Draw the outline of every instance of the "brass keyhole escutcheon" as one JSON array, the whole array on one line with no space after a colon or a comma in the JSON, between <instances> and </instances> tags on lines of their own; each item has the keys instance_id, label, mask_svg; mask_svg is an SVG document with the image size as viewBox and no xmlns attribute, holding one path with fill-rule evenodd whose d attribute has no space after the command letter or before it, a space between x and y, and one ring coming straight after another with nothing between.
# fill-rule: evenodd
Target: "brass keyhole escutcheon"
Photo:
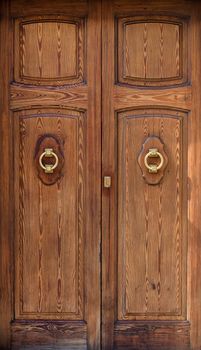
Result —
<instances>
[{"instance_id":1,"label":"brass keyhole escutcheon","mask_svg":"<svg viewBox=\"0 0 201 350\"><path fill-rule=\"evenodd\" d=\"M41 167L44 171L44 172L48 174L53 173L53 171L57 168L59 161L57 154L55 152L54 153L52 148L46 148L44 152L40 155L39 159L39 163ZM55 159L55 163L53 164L44 164L43 162L43 158L51 158L54 157Z\"/></svg>"}]
</instances>

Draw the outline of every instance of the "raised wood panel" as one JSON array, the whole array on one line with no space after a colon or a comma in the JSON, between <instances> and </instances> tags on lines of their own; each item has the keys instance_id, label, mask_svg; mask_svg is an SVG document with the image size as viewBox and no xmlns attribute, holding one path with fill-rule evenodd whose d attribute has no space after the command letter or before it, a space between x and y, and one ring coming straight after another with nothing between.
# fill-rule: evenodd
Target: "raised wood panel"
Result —
<instances>
[{"instance_id":1,"label":"raised wood panel","mask_svg":"<svg viewBox=\"0 0 201 350\"><path fill-rule=\"evenodd\" d=\"M81 350L87 350L87 327L85 322L81 321L68 322L64 321L44 321L16 321L11 324L12 336L12 350L48 350L52 349L63 350L74 350L72 349Z\"/></svg>"},{"instance_id":2,"label":"raised wood panel","mask_svg":"<svg viewBox=\"0 0 201 350\"><path fill-rule=\"evenodd\" d=\"M166 86L170 85L181 84L187 81L187 70L188 66L187 49L187 24L184 19L170 16L155 16L140 16L121 18L118 19L118 41L117 45L118 49L118 66L117 68L118 82L138 86Z\"/></svg>"},{"instance_id":3,"label":"raised wood panel","mask_svg":"<svg viewBox=\"0 0 201 350\"><path fill-rule=\"evenodd\" d=\"M191 13L192 9L192 4L194 7L194 2L189 2L189 0L164 0L159 2L158 0L151 0L147 2L146 2L139 0L135 0L135 2L132 0L113 0L112 5L113 3L113 12L118 15L125 15L129 16L134 13L143 14L147 13L148 15L153 14L155 14L162 11L164 13L171 13L178 14L178 16L184 15L188 15ZM22 0L20 1L24 1L26 0Z\"/></svg>"},{"instance_id":4,"label":"raised wood panel","mask_svg":"<svg viewBox=\"0 0 201 350\"><path fill-rule=\"evenodd\" d=\"M83 18L68 18L64 16L48 16L32 17L24 19L15 19L15 37L14 58L15 62L14 69L14 81L22 83L27 83L36 85L40 84L47 85L57 85L79 83L84 81L85 75L84 69L85 63L85 23Z\"/></svg>"},{"instance_id":5,"label":"raised wood panel","mask_svg":"<svg viewBox=\"0 0 201 350\"><path fill-rule=\"evenodd\" d=\"M186 211L187 201L186 195L187 187L187 151L186 147L187 117L185 113L172 110L148 109L125 111L118 113L118 127L117 131L118 139L118 320L126 319L131 320L144 319L186 319L186 263L187 257L186 250L187 242ZM158 185L148 185L144 179L137 160L144 142L149 136L157 136L163 143L168 160L168 164L163 178Z\"/></svg>"},{"instance_id":6,"label":"raised wood panel","mask_svg":"<svg viewBox=\"0 0 201 350\"><path fill-rule=\"evenodd\" d=\"M22 111L14 113L15 125L15 204L16 211L15 258L16 271L15 288L15 318L30 319L83 319L84 315L83 298L84 288L83 277L84 267L83 260L85 225L85 131L86 123L84 114L78 111L57 109L42 109ZM62 176L55 184L50 186L46 185L39 179L34 157L37 141L44 134L54 134L61 140L64 163L62 171Z\"/></svg>"},{"instance_id":7,"label":"raised wood panel","mask_svg":"<svg viewBox=\"0 0 201 350\"><path fill-rule=\"evenodd\" d=\"M53 106L57 105L70 107L74 107L78 108L87 109L88 101L88 91L87 85L83 85L74 87L66 88L55 89L53 90L45 87L41 87L41 86L36 89L35 87L30 87L28 88L25 86L20 85L20 86L12 84L10 87L10 108L13 110L20 109L20 110L26 107L42 105L47 107L53 105Z\"/></svg>"},{"instance_id":8,"label":"raised wood panel","mask_svg":"<svg viewBox=\"0 0 201 350\"><path fill-rule=\"evenodd\" d=\"M10 12L12 17L20 17L26 15L38 15L50 13L55 14L55 13L62 14L62 15L65 13L70 14L74 16L76 12L76 14L81 16L86 14L88 11L88 3L84 0L74 0L68 1L60 0L54 1L56 0L43 0L42 5L41 7L41 3L37 0L32 0L31 2L27 2L27 0L12 0L10 6Z\"/></svg>"},{"instance_id":9,"label":"raised wood panel","mask_svg":"<svg viewBox=\"0 0 201 350\"><path fill-rule=\"evenodd\" d=\"M181 87L177 87L169 89L142 89L131 87L127 88L121 86L115 85L113 90L113 94L114 102L115 109L121 109L130 108L130 106L141 106L143 107L147 105L154 106L162 106L167 105L173 108L178 108L190 110L192 106L192 90L190 86Z\"/></svg>"},{"instance_id":10,"label":"raised wood panel","mask_svg":"<svg viewBox=\"0 0 201 350\"><path fill-rule=\"evenodd\" d=\"M127 349L132 350L146 349L153 350L189 350L190 346L190 323L187 321L149 321L145 323L141 321L136 321L135 323L123 322L116 322L114 329L114 350L125 350Z\"/></svg>"}]
</instances>

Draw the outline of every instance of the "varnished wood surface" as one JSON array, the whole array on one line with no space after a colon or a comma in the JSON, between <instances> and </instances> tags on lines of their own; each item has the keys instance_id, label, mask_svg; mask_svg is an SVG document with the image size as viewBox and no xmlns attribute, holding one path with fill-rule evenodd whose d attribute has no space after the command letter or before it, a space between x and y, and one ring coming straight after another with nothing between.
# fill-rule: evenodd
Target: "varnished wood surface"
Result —
<instances>
[{"instance_id":1,"label":"varnished wood surface","mask_svg":"<svg viewBox=\"0 0 201 350\"><path fill-rule=\"evenodd\" d=\"M201 3L196 1L193 5L193 19L190 38L191 42L192 58L192 96L193 94L191 118L189 128L189 161L188 165L189 177L189 211L188 218L189 240L188 280L188 288L189 292L188 297L188 302L189 308L188 313L188 317L191 323L191 346L192 350L199 350L201 346L201 333L200 329L201 321L201 273L200 275L201 257L200 251L201 243L201 227L200 204L201 192L200 177L201 169L200 156L201 124L201 104L200 93L201 71L201 61L199 55L201 51L200 32L201 34Z\"/></svg>"},{"instance_id":2,"label":"varnished wood surface","mask_svg":"<svg viewBox=\"0 0 201 350\"><path fill-rule=\"evenodd\" d=\"M12 84L10 88L10 108L14 110L26 108L32 106L39 106L40 104L44 106L48 106L55 105L85 109L87 108L88 94L88 89L86 85L79 86L75 87L73 86L66 88L50 89L43 87L34 88L31 86L28 88L22 85L14 85Z\"/></svg>"},{"instance_id":3,"label":"varnished wood surface","mask_svg":"<svg viewBox=\"0 0 201 350\"><path fill-rule=\"evenodd\" d=\"M192 90L190 86L180 87L168 89L150 89L152 88L147 89L143 88L143 89L132 88L128 86L124 88L116 84L113 89L113 94L115 111L117 109L123 109L130 108L130 106L137 107L149 105L156 106L166 106L174 108L190 110L192 105Z\"/></svg>"},{"instance_id":4,"label":"varnished wood surface","mask_svg":"<svg viewBox=\"0 0 201 350\"><path fill-rule=\"evenodd\" d=\"M114 123L114 100L112 96L113 91L112 90L114 79L114 25L112 16L113 6L113 1L102 0L102 41L105 45L102 45L102 176L110 175L111 177L112 185L110 189L104 188L102 190L102 349L113 350L113 333L114 320L116 311L115 307L116 299L116 290L117 286L116 281L116 266L117 262L115 253L117 232L116 227L116 215L114 203L116 203L116 178L115 174L116 170L115 166L115 144L114 140L115 136Z\"/></svg>"},{"instance_id":5,"label":"varnished wood surface","mask_svg":"<svg viewBox=\"0 0 201 350\"><path fill-rule=\"evenodd\" d=\"M198 277L199 255L193 255L193 251L197 252L199 245L198 236L200 231L194 220L199 224L198 213L199 199L189 193L190 202L187 201L187 189L198 187L199 169L200 162L196 163L196 154L199 154L200 135L195 125L200 111L198 100L200 65L198 56L198 33L200 33L200 5L196 2L170 0L158 2L154 0L147 2L113 0L109 5L103 2L103 49L102 53L103 65L103 145L108 149L103 154L103 174L112 174L113 188L109 191L103 189L103 344L103 349L113 349L113 345L124 350L127 346L133 349L148 348L189 349L192 342L192 349L198 350L200 345L200 331L198 330L200 306L196 310L196 301L201 290ZM142 112L145 107L148 114L155 109L151 130L144 125L147 132L146 136L153 136L158 132L155 122L156 112L163 108L166 112L161 114L161 120L164 127L167 114L175 113L178 117L183 115L186 122L178 125L176 121L158 133L159 137L163 138L167 130L169 135L164 144L169 148L168 155L170 159L163 181L157 186L146 185L143 179L139 180L138 175L142 176L137 162L138 152L135 153L136 144L141 132L130 120ZM165 329L162 336L144 332L141 340L131 332L137 327L139 317L145 330L148 325L146 318L157 320L162 318L168 320L170 327L165 337ZM118 333L116 326L113 333L114 343L109 325L121 318L121 326L127 328L129 319L130 336L123 332ZM143 268L143 255L152 277L148 278L147 291L153 292L151 299L144 297L142 289L146 282L146 267ZM115 132L116 125L121 125L119 115L130 116L125 123L125 137ZM159 269L159 274L165 283L173 283L170 288L155 284L148 286ZM157 195L170 179L169 185L176 187L163 197ZM160 298L154 301L154 293L161 294L163 289L165 292L163 303L156 307ZM142 241L145 222L150 229L145 245ZM157 246L164 251L164 258L158 260L154 250ZM183 334L180 339L176 336L179 332L175 322L180 319ZM160 16L169 20L164 24L159 26ZM186 320L194 323L194 328L186 328ZM144 200L148 215L142 218ZM173 17L177 19L174 27L168 27ZM166 59L163 55L166 50L173 54ZM139 152L145 139L145 134L139 143ZM116 240L117 233L116 228L118 216L118 247ZM187 226L187 213L192 218ZM192 242L189 242L187 233L189 229ZM190 160L191 172L187 161L187 153ZM130 234L128 238L126 226L130 228ZM193 172L194 185L190 185ZM170 313L165 315L165 308L169 309ZM120 289L116 294L117 281ZM120 270L115 272L117 262ZM154 315L154 307L159 308ZM129 177L129 184L126 188L126 182ZM187 275L187 256L188 258L188 278ZM124 160L119 164L122 154ZM178 170L174 175L173 167ZM122 200L117 201L115 194ZM161 43L156 47L157 39ZM160 216L160 207L164 214ZM119 224L125 222L124 228ZM136 118L136 126L140 121ZM104 307L108 311L104 315ZM181 24L178 29L176 22ZM126 28L128 21L132 22ZM173 80L179 74L180 78ZM189 184L187 188L187 173ZM130 208L129 215L126 208ZM153 256L153 261L148 260ZM195 67L191 71L193 63ZM189 245L191 250L187 252ZM115 311L111 308L115 305ZM168 294L171 290L172 296ZM137 31L138 36L134 37ZM117 189L117 179L119 184ZM121 308L124 304L123 312Z\"/></svg>"},{"instance_id":6,"label":"varnished wood surface","mask_svg":"<svg viewBox=\"0 0 201 350\"><path fill-rule=\"evenodd\" d=\"M14 349L38 349L67 348L99 350L126 349L200 350L201 343L200 212L200 114L201 107L200 98L201 65L200 61L201 3L193 0L152 0L148 1L132 0L95 0L49 1L1 0L1 37L0 114L1 148L2 152L0 182L1 186L0 287L0 349L9 349L11 334L10 320L15 320L12 324L12 340ZM60 128L69 132L67 141L70 167L65 169L65 175L75 172L74 154L78 154L78 174L85 163L85 183L81 181L75 191L76 176L67 175L70 186L65 192L56 184L56 193L50 188L45 199L43 184L39 193L35 185L31 192L21 190L35 181L32 142L44 129L35 127L34 122L38 117L22 119L33 110L37 110L41 120L37 125L45 125L53 131L54 120L62 119L63 113L84 116L86 144L79 142L84 134L76 133L74 126L60 123ZM165 140L170 158L163 180L155 190L144 183L135 155L136 145L142 146L145 136L155 133ZM132 117L126 123L125 142L119 137L117 119L123 114ZM20 181L13 192L14 150L18 157L15 161L15 170L20 166ZM111 189L101 188L101 155L102 159L102 176L110 175L112 179ZM30 232L22 236L19 242L18 229L13 230L14 212L14 198L16 202L15 215L20 213L15 223L21 222L20 232ZM144 111L150 115L143 131L135 115ZM25 257L24 279L15 277L19 275L21 256ZM83 204L78 207L78 215L75 219L75 197L83 198ZM45 122L46 112L56 108L58 113ZM124 193L124 184L119 181L118 171L127 182L126 197ZM48 217L51 196L56 214ZM79 240L75 233L79 231L78 227L84 227L83 239ZM78 285L83 286L78 298L72 291L78 290ZM18 139L19 119L21 124L21 143ZM75 260L75 245L81 259ZM68 215L61 213L63 207L68 208ZM24 240L26 250L18 250ZM72 134L77 134L77 149ZM155 121L160 119L161 128L156 126ZM70 250L64 236L72 243ZM20 289L23 284L24 290L20 297ZM45 318L61 320L51 322ZM26 166L32 169L29 176ZM101 208L102 212L102 237L101 232ZM122 156L127 161L119 162ZM64 299L64 288L68 292ZM162 111L158 117L156 111ZM167 114L173 114L172 120ZM44 261L48 262L44 270ZM144 230L141 223L146 223ZM75 312L77 305L80 312ZM24 215L25 211L31 219Z\"/></svg>"},{"instance_id":7,"label":"varnished wood surface","mask_svg":"<svg viewBox=\"0 0 201 350\"><path fill-rule=\"evenodd\" d=\"M0 12L1 16L0 25L0 95L0 147L2 151L1 156L0 189L0 349L7 350L10 344L10 321L13 316L13 295L12 280L13 276L12 239L13 217L13 204L11 200L13 196L12 189L13 172L12 171L12 133L10 127L11 120L9 110L9 85L11 65L11 58L9 50L10 44L12 42L9 23L9 3L5 0L0 1Z\"/></svg>"},{"instance_id":8,"label":"varnished wood surface","mask_svg":"<svg viewBox=\"0 0 201 350\"><path fill-rule=\"evenodd\" d=\"M86 14L88 10L88 6L86 0L73 0L69 2L68 1L58 0L56 3L55 0L44 0L43 2L43 6L39 6L42 5L37 1L39 0L32 0L32 1L28 3L27 0L12 0L10 10L11 16L16 17L35 15L47 14L47 12L51 14L55 14L56 13L61 14L66 13L70 15L75 16L75 13L79 16L87 15Z\"/></svg>"},{"instance_id":9,"label":"varnished wood surface","mask_svg":"<svg viewBox=\"0 0 201 350\"><path fill-rule=\"evenodd\" d=\"M10 235L12 227L13 213L7 204L2 230L5 235L2 248L4 252L2 266L4 270L1 285L5 290L1 293L2 303L1 330L0 347L12 345L17 349L34 348L37 339L39 348L45 338L44 350L56 347L74 349L100 349L100 257L101 163L101 25L101 2L85 1L34 1L30 3L12 0L9 7L9 15L6 6L9 2L2 2L5 19L1 24L2 42L7 38L7 45L1 48L1 62L7 72L1 77L4 90L2 97L3 108L1 112L3 142L2 146L5 150L3 161L3 170L4 178L1 186L4 192L1 213L5 210L5 202L14 203L9 198L15 198L15 228ZM52 185L45 184L38 177L34 156L38 138L47 133L60 137L63 141L64 164L61 178ZM50 320L72 320L70 333L63 328L53 324L46 333ZM14 196L9 196L9 179L12 188L13 172L9 170L10 162L14 157L15 191ZM12 343L10 343L10 322L14 317ZM14 144L13 151L9 153L8 144L13 138ZM77 320L83 321L84 326L76 331ZM10 286L10 274L13 270L14 288ZM15 292L15 306L11 305L11 294ZM11 38L8 39L8 25L11 29ZM8 107L13 111L10 122ZM36 329L30 325L34 318ZM41 319L42 323L37 327L36 322ZM11 72L10 77L7 71L10 66ZM13 254L15 263L10 259Z\"/></svg>"},{"instance_id":10,"label":"varnished wood surface","mask_svg":"<svg viewBox=\"0 0 201 350\"><path fill-rule=\"evenodd\" d=\"M85 244L86 272L85 276L86 296L86 313L88 328L88 350L101 350L101 312L100 308L101 302L101 268L100 263L101 241L101 146L101 58L101 5L100 1L89 0L88 2L90 17L88 17L88 39L87 43L88 61L87 69L88 83L88 114L89 116L87 124L87 148L86 155L87 159L86 176L86 198L87 202L86 209L86 239Z\"/></svg>"},{"instance_id":11,"label":"varnished wood surface","mask_svg":"<svg viewBox=\"0 0 201 350\"><path fill-rule=\"evenodd\" d=\"M186 123L187 115L172 111L169 115L165 110L147 108L147 110L122 112L118 114L117 140L118 158L118 279L118 319L127 319L131 320L140 319L186 319L186 262L187 258L186 247L187 242L186 221L187 182L186 173L187 164L186 131ZM144 141L148 139L150 134L160 138L164 145L168 159L168 164L161 181L153 186L143 178L137 159ZM157 178L157 174L149 174L153 177ZM152 147L156 146L152 140Z\"/></svg>"},{"instance_id":12,"label":"varnished wood surface","mask_svg":"<svg viewBox=\"0 0 201 350\"><path fill-rule=\"evenodd\" d=\"M72 350L74 349L79 350L87 350L87 341L86 337L87 331L85 323L81 321L73 322L51 321L47 322L41 321L20 321L22 322L16 321L11 324L12 334L12 349L15 350L48 350L52 349L65 350L63 349Z\"/></svg>"},{"instance_id":13,"label":"varnished wood surface","mask_svg":"<svg viewBox=\"0 0 201 350\"><path fill-rule=\"evenodd\" d=\"M79 112L54 109L36 110L32 109L31 111L20 112L14 115L15 121L15 151L14 155L15 161L15 193L19 193L19 197L16 196L16 239L15 243L16 269L16 278L15 317L22 319L83 319L84 315L83 294L84 290L83 279L84 263L83 259L85 232L85 211L86 201L84 197L86 177L85 171L86 167L86 125L85 116ZM55 134L60 138L63 144L63 155L64 159L63 176L51 186L44 183L38 176L38 171L34 159L35 148L40 135ZM50 143L56 153L54 142Z\"/></svg>"},{"instance_id":14,"label":"varnished wood surface","mask_svg":"<svg viewBox=\"0 0 201 350\"><path fill-rule=\"evenodd\" d=\"M25 19L15 19L15 36L14 59L14 79L16 82L27 83L34 85L52 85L57 86L67 84L76 84L84 81L85 77L86 55L85 48L86 44L85 19L81 18L62 16L45 15L43 16L25 17Z\"/></svg>"},{"instance_id":15,"label":"varnished wood surface","mask_svg":"<svg viewBox=\"0 0 201 350\"><path fill-rule=\"evenodd\" d=\"M189 350L190 346L190 323L186 321L187 322L151 321L146 324L143 322L138 321L133 324L129 323L117 322L114 328L115 336L115 340L114 349L117 350L127 350L125 349L134 350L144 349L157 350L161 350L159 349L168 350L172 349L175 350Z\"/></svg>"},{"instance_id":16,"label":"varnished wood surface","mask_svg":"<svg viewBox=\"0 0 201 350\"><path fill-rule=\"evenodd\" d=\"M154 15L146 17L146 13L142 16L125 17L117 19L118 31L118 38L116 44L118 51L118 69L117 76L119 82L139 86L166 86L186 83L188 78L188 71L187 73L188 61L186 60L187 50L187 19L181 19L177 17Z\"/></svg>"},{"instance_id":17,"label":"varnished wood surface","mask_svg":"<svg viewBox=\"0 0 201 350\"><path fill-rule=\"evenodd\" d=\"M157 11L157 14L162 11L164 15L165 14L172 15L172 13L180 15L189 15L192 8L192 4L194 4L194 0L193 2L189 2L188 0L177 0L179 1L171 0L163 0L159 2L157 1L159 0L153 0L142 2L144 1L139 0L135 0L135 2L132 1L134 0L114 0L113 3L114 13L121 16L124 15L130 16L131 14L136 13L145 15L146 11L152 14L153 16Z\"/></svg>"}]
</instances>

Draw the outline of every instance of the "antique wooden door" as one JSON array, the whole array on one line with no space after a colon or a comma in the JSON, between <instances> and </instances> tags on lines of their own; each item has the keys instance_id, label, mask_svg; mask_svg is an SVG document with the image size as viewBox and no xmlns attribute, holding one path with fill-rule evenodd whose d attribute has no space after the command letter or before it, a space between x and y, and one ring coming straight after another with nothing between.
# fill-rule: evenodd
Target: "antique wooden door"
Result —
<instances>
[{"instance_id":1,"label":"antique wooden door","mask_svg":"<svg viewBox=\"0 0 201 350\"><path fill-rule=\"evenodd\" d=\"M201 2L192 0L70 0L31 0L1 0L0 5L1 10L0 41L0 148L1 154L0 195L0 349L25 350L75 349L104 350L142 349L159 350L200 350L201 346L201 187L199 183L201 168Z\"/></svg>"},{"instance_id":2,"label":"antique wooden door","mask_svg":"<svg viewBox=\"0 0 201 350\"><path fill-rule=\"evenodd\" d=\"M1 2L1 66L3 70L1 74L1 135L2 163L4 170L1 174L1 280L0 340L1 348L8 349L9 341L14 349L98 349L100 342L100 273L101 161L101 46L101 3L83 0L69 1L62 0L42 1L5 0Z\"/></svg>"},{"instance_id":3,"label":"antique wooden door","mask_svg":"<svg viewBox=\"0 0 201 350\"><path fill-rule=\"evenodd\" d=\"M200 271L201 255L201 188L200 184L201 162L201 3L197 1L161 1L116 0L103 2L102 19L102 97L103 143L102 153L103 175L112 175L112 186L110 190L104 189L103 196L102 236L103 240L102 279L102 331L103 349L118 349L181 350L190 349L197 350L201 348L201 275Z\"/></svg>"}]
</instances>

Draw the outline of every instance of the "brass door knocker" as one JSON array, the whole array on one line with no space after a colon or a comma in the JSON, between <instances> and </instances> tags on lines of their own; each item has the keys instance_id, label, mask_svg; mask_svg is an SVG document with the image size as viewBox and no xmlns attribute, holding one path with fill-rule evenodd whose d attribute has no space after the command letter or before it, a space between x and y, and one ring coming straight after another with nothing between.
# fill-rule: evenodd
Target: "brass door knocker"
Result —
<instances>
[{"instance_id":1,"label":"brass door knocker","mask_svg":"<svg viewBox=\"0 0 201 350\"><path fill-rule=\"evenodd\" d=\"M150 148L148 153L146 154L144 159L144 163L146 167L150 173L157 173L162 167L164 163L164 159L162 155L158 150L157 148ZM156 158L159 157L160 159L160 163L158 164L149 164L148 161L149 158Z\"/></svg>"}]
</instances>

